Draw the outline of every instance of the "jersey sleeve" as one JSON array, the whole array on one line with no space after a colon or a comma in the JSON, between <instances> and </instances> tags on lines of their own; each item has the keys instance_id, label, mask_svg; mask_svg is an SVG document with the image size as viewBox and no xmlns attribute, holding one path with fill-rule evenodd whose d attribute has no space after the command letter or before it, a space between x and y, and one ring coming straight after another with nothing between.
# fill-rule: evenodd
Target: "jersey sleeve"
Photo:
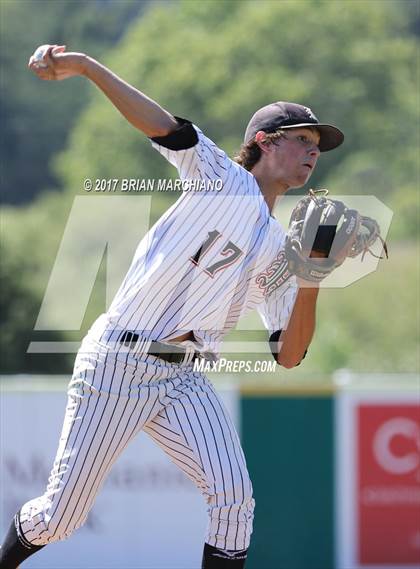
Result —
<instances>
[{"instance_id":1,"label":"jersey sleeve","mask_svg":"<svg viewBox=\"0 0 420 569\"><path fill-rule=\"evenodd\" d=\"M293 282L289 282L289 285L286 290L279 288L267 297L265 301L257 306L257 309L260 315L264 325L271 335L276 331L285 329L294 305L298 288L294 278Z\"/></svg>"},{"instance_id":2,"label":"jersey sleeve","mask_svg":"<svg viewBox=\"0 0 420 569\"><path fill-rule=\"evenodd\" d=\"M175 117L180 125L177 130L164 137L156 137L150 139L153 147L161 153L171 164L177 168L181 180L225 180L229 170L234 164L230 158L208 138L204 135L200 129L187 120Z\"/></svg>"}]
</instances>

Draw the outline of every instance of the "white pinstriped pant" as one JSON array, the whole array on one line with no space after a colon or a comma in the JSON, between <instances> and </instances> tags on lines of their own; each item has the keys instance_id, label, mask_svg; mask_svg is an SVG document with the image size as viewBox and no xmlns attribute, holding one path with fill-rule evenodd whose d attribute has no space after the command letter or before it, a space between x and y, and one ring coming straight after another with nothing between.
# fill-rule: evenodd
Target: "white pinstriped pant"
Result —
<instances>
[{"instance_id":1,"label":"white pinstriped pant","mask_svg":"<svg viewBox=\"0 0 420 569\"><path fill-rule=\"evenodd\" d=\"M102 345L89 339L84 342L76 358L73 376L69 385L66 412L58 449L45 494L26 503L20 510L21 527L25 538L32 544L43 545L65 538L83 524L105 479L113 464L126 446L140 430L145 431L185 473L203 494L208 504L209 523L205 541L215 547L227 550L240 550L248 547L252 530L254 503L251 484L239 438L230 418L214 388L204 375L193 371L192 364L185 366L170 364L153 356L144 356L140 359L130 357L128 353L120 353L116 355Z\"/></svg>"}]
</instances>

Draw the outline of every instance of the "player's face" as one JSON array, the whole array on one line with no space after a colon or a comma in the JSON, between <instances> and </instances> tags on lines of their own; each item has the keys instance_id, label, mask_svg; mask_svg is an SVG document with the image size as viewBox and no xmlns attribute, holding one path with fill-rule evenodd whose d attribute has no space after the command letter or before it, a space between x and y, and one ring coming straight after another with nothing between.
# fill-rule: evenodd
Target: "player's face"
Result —
<instances>
[{"instance_id":1,"label":"player's face","mask_svg":"<svg viewBox=\"0 0 420 569\"><path fill-rule=\"evenodd\" d=\"M320 140L320 135L315 129L307 128L286 129L284 137L275 142L275 151L272 157L274 167L279 180L287 184L289 188L295 188L303 186L309 179L316 165L320 152L318 145Z\"/></svg>"}]
</instances>

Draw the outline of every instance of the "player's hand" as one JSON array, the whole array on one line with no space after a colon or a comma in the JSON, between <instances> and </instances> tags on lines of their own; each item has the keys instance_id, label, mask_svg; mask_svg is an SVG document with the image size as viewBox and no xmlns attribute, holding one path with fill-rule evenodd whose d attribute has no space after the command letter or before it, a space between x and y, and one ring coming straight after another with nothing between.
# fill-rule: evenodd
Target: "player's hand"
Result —
<instances>
[{"instance_id":1,"label":"player's hand","mask_svg":"<svg viewBox=\"0 0 420 569\"><path fill-rule=\"evenodd\" d=\"M83 53L69 52L65 52L67 46L50 45L41 60L36 60L33 55L29 58L28 66L40 79L47 80L62 80L74 76L83 75L85 70L86 57Z\"/></svg>"}]
</instances>

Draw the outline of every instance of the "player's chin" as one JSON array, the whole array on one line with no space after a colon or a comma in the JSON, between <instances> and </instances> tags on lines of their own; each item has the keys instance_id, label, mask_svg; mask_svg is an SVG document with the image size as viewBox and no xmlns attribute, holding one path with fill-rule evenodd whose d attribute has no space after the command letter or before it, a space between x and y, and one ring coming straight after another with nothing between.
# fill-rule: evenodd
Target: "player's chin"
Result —
<instances>
[{"instance_id":1,"label":"player's chin","mask_svg":"<svg viewBox=\"0 0 420 569\"><path fill-rule=\"evenodd\" d=\"M299 188L303 186L307 183L311 176L312 172L308 172L303 172L296 175L293 180L290 181L290 185L289 186L290 189L295 189Z\"/></svg>"}]
</instances>

